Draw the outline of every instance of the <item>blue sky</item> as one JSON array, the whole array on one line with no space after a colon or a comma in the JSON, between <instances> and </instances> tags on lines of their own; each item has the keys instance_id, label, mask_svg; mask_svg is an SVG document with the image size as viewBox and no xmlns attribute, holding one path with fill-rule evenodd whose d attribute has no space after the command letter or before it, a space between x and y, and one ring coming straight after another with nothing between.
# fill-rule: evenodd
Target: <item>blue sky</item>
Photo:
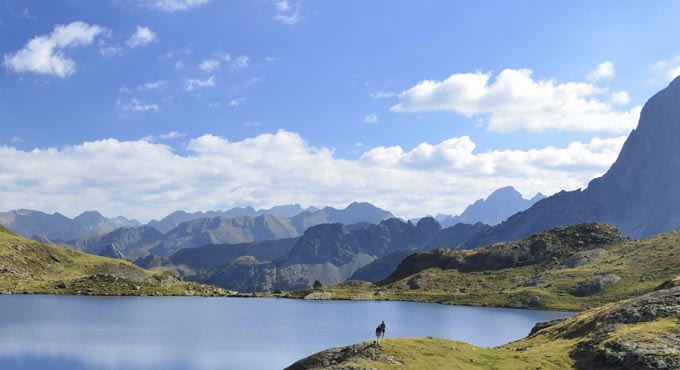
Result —
<instances>
[{"instance_id":1,"label":"blue sky","mask_svg":"<svg viewBox=\"0 0 680 370\"><path fill-rule=\"evenodd\" d=\"M284 203L341 205L353 200L368 200L406 217L438 212L457 213L467 204L501 186L514 185L527 197L538 191L546 193L582 187L610 166L645 101L680 72L679 27L680 3L673 1L642 2L430 1L304 1L117 0L111 1L6 1L0 5L0 130L5 184L0 186L0 200L8 209L23 207L74 214L92 208L147 219L174 209L219 209L239 205L269 206ZM149 179L121 165L136 167L150 166ZM90 201L75 201L74 193L85 194Z\"/></svg>"}]
</instances>

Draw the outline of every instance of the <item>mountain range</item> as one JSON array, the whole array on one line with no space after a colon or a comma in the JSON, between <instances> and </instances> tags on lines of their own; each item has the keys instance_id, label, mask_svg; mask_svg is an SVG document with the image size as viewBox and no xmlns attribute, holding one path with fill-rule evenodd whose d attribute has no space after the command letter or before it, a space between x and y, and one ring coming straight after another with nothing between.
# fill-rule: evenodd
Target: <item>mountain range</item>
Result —
<instances>
[{"instance_id":1,"label":"mountain range","mask_svg":"<svg viewBox=\"0 0 680 370\"><path fill-rule=\"evenodd\" d=\"M274 241L249 243L234 245L213 245L182 250L166 257L142 257L134 263L145 268L161 267L178 273L188 279L220 286L231 290L250 292L303 289L310 288L316 279L326 285L339 283L351 279L360 278L373 281L384 279L393 272L402 259L416 251L430 249L435 245L445 245L454 248L465 242L470 237L490 227L480 223L473 225L460 224L443 230L437 221L428 216L415 224L395 218L388 219L376 224L344 225L340 223L322 224L311 227L301 237Z\"/></svg>"},{"instance_id":2,"label":"mountain range","mask_svg":"<svg viewBox=\"0 0 680 370\"><path fill-rule=\"evenodd\" d=\"M297 237L303 234L309 227L324 223L337 223L362 225L362 223L375 224L385 219L393 218L392 214L368 203L359 203L355 202L342 209L327 207L313 212L304 211L290 218L283 218L268 214L253 217L249 216L239 216L234 218L218 217L205 217L182 222L168 232L164 233L149 225L120 228L102 235L68 241L52 241L53 243L93 254L99 254L110 245L116 247L126 258L135 259L150 254L161 256L167 256L182 249L217 244L240 244L249 242Z\"/></svg>"},{"instance_id":3,"label":"mountain range","mask_svg":"<svg viewBox=\"0 0 680 370\"><path fill-rule=\"evenodd\" d=\"M90 237L107 233L121 227L136 226L140 224L135 220L130 220L124 217L107 218L96 211L88 211L83 213L72 219L65 216L59 213L49 214L34 210L20 209L0 213L0 224L9 229L21 235L38 239L43 238L47 240L70 240Z\"/></svg>"},{"instance_id":4,"label":"mountain range","mask_svg":"<svg viewBox=\"0 0 680 370\"><path fill-rule=\"evenodd\" d=\"M250 217L255 217L265 215L271 215L280 218L290 218L304 212L314 213L320 209L313 206L304 209L298 204L282 205L266 209L255 210L252 206L242 207L236 207L226 211L218 211L196 212L191 213L183 211L176 211L172 213L160 220L151 220L148 225L164 233L168 232L184 222L205 218L212 218L221 217L229 219L243 216Z\"/></svg>"}]
</instances>

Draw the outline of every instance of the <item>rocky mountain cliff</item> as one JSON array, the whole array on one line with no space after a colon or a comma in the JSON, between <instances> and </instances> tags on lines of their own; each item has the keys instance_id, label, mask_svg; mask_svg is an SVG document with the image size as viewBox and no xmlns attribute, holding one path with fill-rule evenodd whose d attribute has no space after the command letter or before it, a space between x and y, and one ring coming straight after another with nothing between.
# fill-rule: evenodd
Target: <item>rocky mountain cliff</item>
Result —
<instances>
[{"instance_id":1,"label":"rocky mountain cliff","mask_svg":"<svg viewBox=\"0 0 680 370\"><path fill-rule=\"evenodd\" d=\"M591 181L585 190L563 191L538 202L530 208L511 217L506 221L469 241L466 247L478 247L505 240L517 240L535 233L555 227L593 221L613 224L619 228L624 235L640 238L680 228L680 189L677 185L680 181L680 98L680 78L676 78L669 86L652 97L643 108L637 128L631 132L616 161L604 175Z\"/></svg>"},{"instance_id":2,"label":"rocky mountain cliff","mask_svg":"<svg viewBox=\"0 0 680 370\"><path fill-rule=\"evenodd\" d=\"M116 248L124 257L133 259L148 254L150 249L155 247L162 243L165 237L160 231L148 226L140 226L138 227L122 227L105 234L88 238L75 240L65 243L58 243L61 245L88 253L99 255L111 246Z\"/></svg>"}]
</instances>

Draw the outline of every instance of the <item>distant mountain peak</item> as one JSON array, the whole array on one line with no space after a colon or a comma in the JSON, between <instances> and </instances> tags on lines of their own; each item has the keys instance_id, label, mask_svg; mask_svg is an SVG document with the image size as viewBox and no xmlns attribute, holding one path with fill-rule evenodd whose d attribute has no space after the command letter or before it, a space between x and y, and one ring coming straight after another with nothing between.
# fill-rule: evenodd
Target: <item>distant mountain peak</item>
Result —
<instances>
[{"instance_id":1,"label":"distant mountain peak","mask_svg":"<svg viewBox=\"0 0 680 370\"><path fill-rule=\"evenodd\" d=\"M486 199L487 202L492 201L498 199L504 200L511 199L523 199L522 194L517 191L514 187L510 186L505 186L507 187L500 188L492 192Z\"/></svg>"}]
</instances>

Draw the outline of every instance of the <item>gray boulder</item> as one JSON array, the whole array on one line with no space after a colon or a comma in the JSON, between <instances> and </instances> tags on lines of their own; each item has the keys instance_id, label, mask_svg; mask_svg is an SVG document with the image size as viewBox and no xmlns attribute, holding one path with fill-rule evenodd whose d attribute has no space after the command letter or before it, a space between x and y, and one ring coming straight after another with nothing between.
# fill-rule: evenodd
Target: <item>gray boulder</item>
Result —
<instances>
[{"instance_id":1,"label":"gray boulder","mask_svg":"<svg viewBox=\"0 0 680 370\"><path fill-rule=\"evenodd\" d=\"M605 251L601 248L597 248L595 249L578 252L574 254L570 257L562 262L562 266L570 268L578 267L592 262L596 260L602 256Z\"/></svg>"}]
</instances>

